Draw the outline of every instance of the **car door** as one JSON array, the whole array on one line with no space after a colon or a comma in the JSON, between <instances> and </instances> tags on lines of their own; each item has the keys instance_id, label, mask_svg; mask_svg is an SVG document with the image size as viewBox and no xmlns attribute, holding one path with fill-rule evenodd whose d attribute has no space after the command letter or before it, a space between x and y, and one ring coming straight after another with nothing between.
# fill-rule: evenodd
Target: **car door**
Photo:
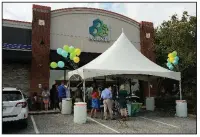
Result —
<instances>
[{"instance_id":1,"label":"car door","mask_svg":"<svg viewBox=\"0 0 200 137\"><path fill-rule=\"evenodd\" d=\"M15 117L19 114L20 114L21 111L23 106L25 105L23 100L24 100L21 92L16 90L17 91L3 91L2 97L3 105L2 103L3 111L3 118L6 117Z\"/></svg>"}]
</instances>

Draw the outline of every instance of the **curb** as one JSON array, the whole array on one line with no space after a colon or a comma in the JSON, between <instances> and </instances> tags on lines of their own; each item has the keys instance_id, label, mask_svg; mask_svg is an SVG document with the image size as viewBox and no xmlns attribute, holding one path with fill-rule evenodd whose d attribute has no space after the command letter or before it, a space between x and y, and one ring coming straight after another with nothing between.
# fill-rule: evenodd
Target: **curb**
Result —
<instances>
[{"instance_id":1,"label":"curb","mask_svg":"<svg viewBox=\"0 0 200 137\"><path fill-rule=\"evenodd\" d=\"M62 113L58 111L56 112L29 112L29 115L37 115L50 114L57 114Z\"/></svg>"}]
</instances>

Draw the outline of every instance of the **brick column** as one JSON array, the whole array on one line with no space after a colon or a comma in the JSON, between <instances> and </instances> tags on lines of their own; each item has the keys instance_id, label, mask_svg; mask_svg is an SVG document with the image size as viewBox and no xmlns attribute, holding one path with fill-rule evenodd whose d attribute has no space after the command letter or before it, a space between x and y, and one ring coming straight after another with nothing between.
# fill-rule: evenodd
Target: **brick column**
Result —
<instances>
[{"instance_id":1,"label":"brick column","mask_svg":"<svg viewBox=\"0 0 200 137\"><path fill-rule=\"evenodd\" d=\"M30 89L31 93L34 92L39 92L38 84L42 84L43 88L45 86L49 86L49 82L50 72L49 64L50 44L50 15L51 9L50 7L35 5L33 5L33 10L32 8L33 13L32 26L32 57L31 76Z\"/></svg>"},{"instance_id":2,"label":"brick column","mask_svg":"<svg viewBox=\"0 0 200 137\"><path fill-rule=\"evenodd\" d=\"M148 22L142 21L140 24L140 35L141 49L141 53L149 59L154 62L156 61L154 50L154 29L153 24L152 22ZM153 87L151 90L151 96L156 96L157 91L156 82L157 81L153 81L150 83L154 86ZM142 85L144 90L144 97L147 97L148 95L148 82L146 82L142 81Z\"/></svg>"}]
</instances>

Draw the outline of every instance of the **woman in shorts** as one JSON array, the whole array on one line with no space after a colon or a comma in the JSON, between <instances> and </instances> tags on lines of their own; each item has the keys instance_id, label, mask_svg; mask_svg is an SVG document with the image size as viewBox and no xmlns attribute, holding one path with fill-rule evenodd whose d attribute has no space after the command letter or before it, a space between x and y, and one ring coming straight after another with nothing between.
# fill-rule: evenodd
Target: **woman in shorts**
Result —
<instances>
[{"instance_id":1,"label":"woman in shorts","mask_svg":"<svg viewBox=\"0 0 200 137\"><path fill-rule=\"evenodd\" d=\"M47 87L45 87L42 93L43 100L44 106L46 111L48 111L49 103L49 99L50 95L49 91Z\"/></svg>"}]
</instances>

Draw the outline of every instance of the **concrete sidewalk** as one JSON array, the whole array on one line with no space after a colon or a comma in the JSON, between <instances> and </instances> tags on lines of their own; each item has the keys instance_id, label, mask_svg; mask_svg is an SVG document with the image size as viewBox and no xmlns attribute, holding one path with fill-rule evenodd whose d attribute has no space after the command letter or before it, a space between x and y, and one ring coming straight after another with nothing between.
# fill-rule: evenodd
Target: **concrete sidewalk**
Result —
<instances>
[{"instance_id":1,"label":"concrete sidewalk","mask_svg":"<svg viewBox=\"0 0 200 137\"><path fill-rule=\"evenodd\" d=\"M44 110L40 111L29 111L29 115L35 115L48 114L57 114L62 113L58 110L49 110L47 111Z\"/></svg>"}]
</instances>

